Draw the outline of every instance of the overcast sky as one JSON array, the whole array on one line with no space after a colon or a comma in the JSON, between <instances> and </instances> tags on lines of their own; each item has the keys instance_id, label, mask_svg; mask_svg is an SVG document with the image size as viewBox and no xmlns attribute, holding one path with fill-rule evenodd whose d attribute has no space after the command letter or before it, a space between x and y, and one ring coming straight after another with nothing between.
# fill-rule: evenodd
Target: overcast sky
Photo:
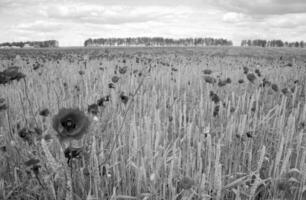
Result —
<instances>
[{"instance_id":1,"label":"overcast sky","mask_svg":"<svg viewBox=\"0 0 306 200\"><path fill-rule=\"evenodd\" d=\"M306 0L191 0L0 0L0 42L57 39L61 46L72 46L83 45L84 40L89 38L116 37L159 36L176 38L185 37L221 37L232 40L236 46L241 40L250 38L279 39L290 41L302 40L306 41Z\"/></svg>"}]
</instances>

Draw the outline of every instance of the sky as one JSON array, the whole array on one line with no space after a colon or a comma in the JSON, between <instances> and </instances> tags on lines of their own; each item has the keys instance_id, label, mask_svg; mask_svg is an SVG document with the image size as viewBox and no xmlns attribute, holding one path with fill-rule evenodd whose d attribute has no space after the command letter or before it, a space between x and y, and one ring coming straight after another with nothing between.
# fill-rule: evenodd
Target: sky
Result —
<instances>
[{"instance_id":1,"label":"sky","mask_svg":"<svg viewBox=\"0 0 306 200\"><path fill-rule=\"evenodd\" d=\"M191 0L0 0L0 42L27 41L35 41L55 39L59 41L60 46L78 46L83 45L84 41L89 38L130 37L137 37L144 36L153 37L158 36L174 38L199 37L225 38L233 41L235 45L240 45L240 41L244 39L281 39L285 41L306 41L306 0Z\"/></svg>"}]
</instances>

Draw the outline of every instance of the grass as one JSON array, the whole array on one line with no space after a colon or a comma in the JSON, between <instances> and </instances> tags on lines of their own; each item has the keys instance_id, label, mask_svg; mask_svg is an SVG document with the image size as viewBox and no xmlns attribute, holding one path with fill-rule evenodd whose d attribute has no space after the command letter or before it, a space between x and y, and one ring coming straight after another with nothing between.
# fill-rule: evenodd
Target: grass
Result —
<instances>
[{"instance_id":1,"label":"grass","mask_svg":"<svg viewBox=\"0 0 306 200\"><path fill-rule=\"evenodd\" d=\"M306 199L305 184L306 173L305 156L306 109L305 102L306 64L303 50L290 50L250 48L143 48L85 49L25 50L2 51L1 61L2 69L12 65L20 67L27 78L0 86L0 98L4 98L7 109L0 110L0 144L1 148L0 161L0 199L166 199ZM59 142L51 125L52 117L63 107L77 107L86 112L88 105L92 104L105 95L110 95L111 101L100 107L97 117L87 113L92 122L89 131L81 141ZM75 147L82 147L82 154L68 165L63 152L68 145ZM33 131L35 127L42 130L42 135L36 134L34 130L30 135L31 144L18 136L18 132L25 127ZM205 82L204 76L210 76L218 80L232 79L229 83L219 85ZM275 92L271 86L259 87L264 77L279 87ZM40 169L34 169L24 163L32 159L39 159ZM244 73L243 67L247 67L256 77L252 84ZM120 77L114 89L108 88L114 76ZM213 102L210 95L211 90L219 96L221 102ZM40 116L39 111L46 108L52 113L47 117ZM119 96L123 93L128 96L128 102L124 104ZM127 65L127 72L121 74L118 69ZM260 70L261 77L253 73L256 69ZM282 88L288 88L289 93L282 93ZM208 75L203 72L208 69L213 73ZM47 141L45 135L50 135L52 139ZM244 83L238 84L239 79L244 79Z\"/></svg>"}]
</instances>

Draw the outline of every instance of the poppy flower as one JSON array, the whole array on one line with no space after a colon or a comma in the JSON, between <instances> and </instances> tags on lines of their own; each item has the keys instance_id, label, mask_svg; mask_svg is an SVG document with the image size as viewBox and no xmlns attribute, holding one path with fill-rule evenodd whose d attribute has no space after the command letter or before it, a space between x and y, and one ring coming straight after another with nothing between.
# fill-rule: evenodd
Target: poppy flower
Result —
<instances>
[{"instance_id":1,"label":"poppy flower","mask_svg":"<svg viewBox=\"0 0 306 200\"><path fill-rule=\"evenodd\" d=\"M255 72L259 78L260 76L261 78L261 73L259 69L256 69Z\"/></svg>"},{"instance_id":2,"label":"poppy flower","mask_svg":"<svg viewBox=\"0 0 306 200\"><path fill-rule=\"evenodd\" d=\"M117 76L113 76L111 80L112 80L113 83L117 83L118 82L120 78Z\"/></svg>"},{"instance_id":3,"label":"poppy flower","mask_svg":"<svg viewBox=\"0 0 306 200\"><path fill-rule=\"evenodd\" d=\"M0 72L0 84L5 84L10 82L14 80L17 80L18 81L26 77L24 73L19 72L19 67L10 67L4 70L5 71Z\"/></svg>"},{"instance_id":4,"label":"poppy flower","mask_svg":"<svg viewBox=\"0 0 306 200\"><path fill-rule=\"evenodd\" d=\"M122 67L120 67L119 70L120 75L121 74L125 74L127 71L128 67L126 66Z\"/></svg>"},{"instance_id":5,"label":"poppy flower","mask_svg":"<svg viewBox=\"0 0 306 200\"><path fill-rule=\"evenodd\" d=\"M232 79L228 78L225 80L227 84L230 84L231 82L231 80Z\"/></svg>"},{"instance_id":6,"label":"poppy flower","mask_svg":"<svg viewBox=\"0 0 306 200\"><path fill-rule=\"evenodd\" d=\"M246 74L250 71L249 70L247 67L243 67L244 74Z\"/></svg>"},{"instance_id":7,"label":"poppy flower","mask_svg":"<svg viewBox=\"0 0 306 200\"><path fill-rule=\"evenodd\" d=\"M208 75L211 74L212 74L212 70L208 69L204 69L206 70L203 70L203 73Z\"/></svg>"},{"instance_id":8,"label":"poppy flower","mask_svg":"<svg viewBox=\"0 0 306 200\"><path fill-rule=\"evenodd\" d=\"M59 134L57 135L60 140L71 139L81 139L82 137L87 131L89 127L90 123L89 119L83 112L76 108L63 108L59 110L58 114L53 117L52 123L53 129Z\"/></svg>"},{"instance_id":9,"label":"poppy flower","mask_svg":"<svg viewBox=\"0 0 306 200\"><path fill-rule=\"evenodd\" d=\"M219 104L220 99L218 95L212 91L210 91L210 97L213 102L217 104L218 102Z\"/></svg>"},{"instance_id":10,"label":"poppy flower","mask_svg":"<svg viewBox=\"0 0 306 200\"><path fill-rule=\"evenodd\" d=\"M208 83L213 84L217 82L217 81L214 77L208 76L204 76L204 79L206 83Z\"/></svg>"},{"instance_id":11,"label":"poppy flower","mask_svg":"<svg viewBox=\"0 0 306 200\"><path fill-rule=\"evenodd\" d=\"M275 90L273 91L278 92L278 85L276 84L272 84L271 86L272 90Z\"/></svg>"},{"instance_id":12,"label":"poppy flower","mask_svg":"<svg viewBox=\"0 0 306 200\"><path fill-rule=\"evenodd\" d=\"M254 82L256 78L256 77L253 73L249 73L248 75L247 73L247 78L251 83L255 83Z\"/></svg>"}]
</instances>

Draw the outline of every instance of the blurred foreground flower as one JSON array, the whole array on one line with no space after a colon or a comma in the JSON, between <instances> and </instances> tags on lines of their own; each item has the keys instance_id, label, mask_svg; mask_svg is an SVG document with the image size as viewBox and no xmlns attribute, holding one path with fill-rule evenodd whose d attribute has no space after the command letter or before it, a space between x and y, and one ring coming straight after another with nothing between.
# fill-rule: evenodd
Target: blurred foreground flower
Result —
<instances>
[{"instance_id":1,"label":"blurred foreground flower","mask_svg":"<svg viewBox=\"0 0 306 200\"><path fill-rule=\"evenodd\" d=\"M89 119L83 112L76 108L75 109L69 108L62 108L58 113L58 114L53 117L52 125L54 130L58 133L57 137L58 135L59 140L74 139L81 139L82 137L87 131L89 127L90 123Z\"/></svg>"}]
</instances>

